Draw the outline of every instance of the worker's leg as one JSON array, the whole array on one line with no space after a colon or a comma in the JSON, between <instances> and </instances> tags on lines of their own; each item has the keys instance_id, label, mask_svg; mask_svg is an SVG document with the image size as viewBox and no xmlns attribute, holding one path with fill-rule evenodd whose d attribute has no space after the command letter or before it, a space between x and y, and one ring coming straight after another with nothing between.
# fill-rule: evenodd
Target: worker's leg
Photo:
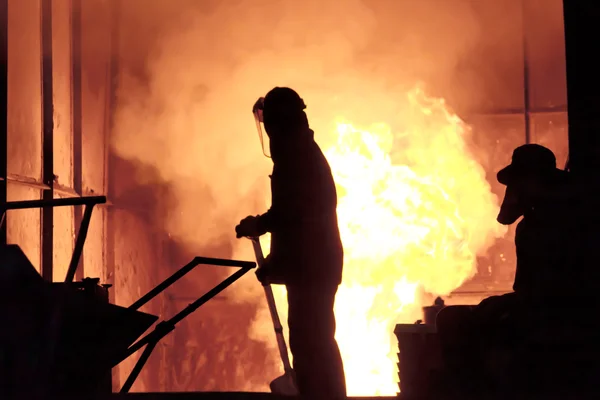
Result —
<instances>
[{"instance_id":1,"label":"worker's leg","mask_svg":"<svg viewBox=\"0 0 600 400\"><path fill-rule=\"evenodd\" d=\"M287 287L289 310L288 314L289 338L299 391L302 396L314 399L324 398L331 399L345 398L346 394L345 379L342 360L335 337L336 324L333 308L337 286L329 287L310 288L304 287Z\"/></svg>"}]
</instances>

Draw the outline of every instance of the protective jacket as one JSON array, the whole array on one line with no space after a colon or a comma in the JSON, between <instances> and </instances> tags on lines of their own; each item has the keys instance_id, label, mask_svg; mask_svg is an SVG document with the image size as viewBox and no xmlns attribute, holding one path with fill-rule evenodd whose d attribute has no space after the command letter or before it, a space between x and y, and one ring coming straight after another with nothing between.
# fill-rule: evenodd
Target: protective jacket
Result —
<instances>
[{"instance_id":1,"label":"protective jacket","mask_svg":"<svg viewBox=\"0 0 600 400\"><path fill-rule=\"evenodd\" d=\"M337 219L337 195L334 181L330 167L324 155L314 139L314 132L308 128L293 138L278 142L272 140L270 144L274 165L271 180L272 202L271 208L264 214L259 217L258 224L261 231L271 233L271 248L269 260L283 278L286 285L339 285L342 279L343 251Z\"/></svg>"}]
</instances>

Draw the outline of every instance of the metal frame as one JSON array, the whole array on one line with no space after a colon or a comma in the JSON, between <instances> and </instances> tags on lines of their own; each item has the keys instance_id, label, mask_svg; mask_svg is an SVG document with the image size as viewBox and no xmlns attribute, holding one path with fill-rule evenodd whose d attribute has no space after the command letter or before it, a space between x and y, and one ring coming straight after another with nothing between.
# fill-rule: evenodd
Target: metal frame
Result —
<instances>
[{"instance_id":1,"label":"metal frame","mask_svg":"<svg viewBox=\"0 0 600 400\"><path fill-rule=\"evenodd\" d=\"M82 0L71 0L71 85L72 117L72 154L73 176L73 190L78 197L82 194L82 120L83 116L82 112L82 45L81 41L82 27L82 18L81 14ZM74 232L76 237L78 234L78 227L82 225L83 211L81 206L76 206L74 210ZM81 258L77 270L77 280L83 279L84 274L84 262Z\"/></svg>"},{"instance_id":2,"label":"metal frame","mask_svg":"<svg viewBox=\"0 0 600 400\"><path fill-rule=\"evenodd\" d=\"M71 23L72 87L71 98L72 102L73 174L73 188L62 186L55 182L54 169L54 145L53 141L54 125L53 85L52 0L41 0L40 38L41 42L41 58L42 134L42 180L10 174L6 170L6 149L7 145L1 145L8 141L7 134L0 136L0 185L0 197L6 201L6 184L16 184L40 190L44 201L51 202L56 194L68 198L79 198L85 195L82 183L82 62L81 58L82 10L82 0L71 0ZM41 275L48 281L53 281L53 252L54 238L53 225L54 219L52 206L46 206L41 209ZM74 246L76 246L80 227L85 226L82 206L78 205L75 210L73 223L74 233ZM6 213L3 214L0 235L0 241L6 244ZM6 10L2 26L7 30L7 16L8 0L0 0ZM80 257L80 264L77 270L77 279L83 279L83 259ZM7 44L7 31L3 41ZM8 53L4 50L5 58Z\"/></svg>"},{"instance_id":3,"label":"metal frame","mask_svg":"<svg viewBox=\"0 0 600 400\"><path fill-rule=\"evenodd\" d=\"M105 117L105 185L106 194L112 195L113 191L111 184L112 168L110 142L115 123L114 119L116 111L119 69L119 39L120 31L119 27L121 16L121 4L119 0L111 0L109 4L111 25L110 34L110 60L108 75L109 84L107 90ZM115 268L115 238L113 226L113 210L109 208L106 212L105 219L105 226L106 272L107 276L114 276Z\"/></svg>"},{"instance_id":4,"label":"metal frame","mask_svg":"<svg viewBox=\"0 0 600 400\"><path fill-rule=\"evenodd\" d=\"M117 102L117 98L120 45L119 41L120 35L119 25L121 20L121 4L119 0L109 0L110 14L110 47L109 84L107 98L105 129L105 141L106 145L105 158L105 188L106 192L109 196L113 196L114 188L111 184L111 180L113 169L113 164L111 155L110 142L114 126L115 111ZM109 282L115 282L115 247L116 243L115 230L115 210L112 208L108 208L105 213L104 219L105 223L105 240L104 244L106 253L105 258L105 266L106 276L109 277ZM118 366L116 370L112 373L112 388L120 387L119 374ZM116 286L113 290L113 295L116 295Z\"/></svg>"},{"instance_id":5,"label":"metal frame","mask_svg":"<svg viewBox=\"0 0 600 400\"><path fill-rule=\"evenodd\" d=\"M82 224L76 239L76 244L67 273L64 281L68 283L72 282L82 253L93 209L95 205L106 203L106 196L94 196L92 197L84 197L60 199L43 200L32 200L7 202L0 207L0 212L4 221L6 212L10 210L41 208L41 209L48 208L52 210L54 207L67 206L86 206L85 213Z\"/></svg>"},{"instance_id":6,"label":"metal frame","mask_svg":"<svg viewBox=\"0 0 600 400\"><path fill-rule=\"evenodd\" d=\"M567 104L548 107L536 107L532 108L531 103L530 80L529 51L529 45L526 28L527 18L527 0L521 0L522 22L523 68L523 107L498 109L475 110L469 114L475 116L517 115L523 115L525 119L525 143L531 143L532 139L531 115L540 114L562 112L567 112Z\"/></svg>"},{"instance_id":7,"label":"metal frame","mask_svg":"<svg viewBox=\"0 0 600 400\"><path fill-rule=\"evenodd\" d=\"M54 124L53 83L52 8L52 0L42 0L41 5L41 52L42 72L41 76L42 90L42 124L43 128L42 143L42 180L44 185L49 188L42 190L42 199L46 201L52 200L54 196L53 188L54 182L54 173L53 168L54 156L53 142ZM42 232L41 243L41 273L43 278L49 282L53 282L53 208L49 206L44 206L41 211Z\"/></svg>"},{"instance_id":8,"label":"metal frame","mask_svg":"<svg viewBox=\"0 0 600 400\"><path fill-rule=\"evenodd\" d=\"M567 112L567 105L562 105L558 106L548 107L531 108L527 109L523 108L513 108L491 109L483 109L473 113L471 115L484 116L511 115L523 114L527 112L530 114L549 114L554 113Z\"/></svg>"},{"instance_id":9,"label":"metal frame","mask_svg":"<svg viewBox=\"0 0 600 400\"><path fill-rule=\"evenodd\" d=\"M528 46L526 26L526 0L521 0L522 18L522 31L523 53L523 60L524 64L523 69L523 83L524 89L523 91L524 101L525 135L525 143L527 144L531 143L531 133L530 110L530 92L529 69Z\"/></svg>"},{"instance_id":10,"label":"metal frame","mask_svg":"<svg viewBox=\"0 0 600 400\"><path fill-rule=\"evenodd\" d=\"M73 279L76 273L83 250L94 206L98 204L106 203L106 197L102 196L95 196L91 197L81 197L61 199L17 201L13 202L7 202L1 205L0 210L2 222L8 210L31 209L36 208L53 210L54 207L67 206L85 206L85 213L82 221L82 225L78 232L75 245L68 270L65 279L65 283L69 285L73 285L81 287L91 283L86 281L73 283ZM60 326L59 322L62 317L62 308L65 300L59 297L59 301L52 311L52 319L48 328L50 340L50 345L48 349L40 355L43 363L50 363L54 361L55 355L54 353L56 344L60 334ZM48 374L42 374L38 384L41 388L48 384Z\"/></svg>"},{"instance_id":11,"label":"metal frame","mask_svg":"<svg viewBox=\"0 0 600 400\"><path fill-rule=\"evenodd\" d=\"M157 324L154 330L132 345L126 352L122 358L116 361L113 366L115 366L139 350L144 347L144 350L121 389L120 393L128 393L158 343L162 339L175 329L177 323L181 321L232 284L256 266L256 262L241 261L201 257L197 257L187 264L131 305L128 309L137 310L184 276L200 264L227 267L238 267L240 269L231 275L181 311L170 319Z\"/></svg>"}]
</instances>

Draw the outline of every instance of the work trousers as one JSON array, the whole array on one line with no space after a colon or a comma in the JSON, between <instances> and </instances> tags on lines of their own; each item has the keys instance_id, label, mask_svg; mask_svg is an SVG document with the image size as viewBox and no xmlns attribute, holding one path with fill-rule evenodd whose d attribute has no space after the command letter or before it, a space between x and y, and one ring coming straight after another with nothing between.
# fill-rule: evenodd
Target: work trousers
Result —
<instances>
[{"instance_id":1,"label":"work trousers","mask_svg":"<svg viewBox=\"0 0 600 400\"><path fill-rule=\"evenodd\" d=\"M293 357L293 367L295 371L300 397L314 399L346 399L346 389L342 358L335 337L336 325L334 313L334 304L338 285L305 285L299 286L287 285L289 338L290 346Z\"/></svg>"}]
</instances>

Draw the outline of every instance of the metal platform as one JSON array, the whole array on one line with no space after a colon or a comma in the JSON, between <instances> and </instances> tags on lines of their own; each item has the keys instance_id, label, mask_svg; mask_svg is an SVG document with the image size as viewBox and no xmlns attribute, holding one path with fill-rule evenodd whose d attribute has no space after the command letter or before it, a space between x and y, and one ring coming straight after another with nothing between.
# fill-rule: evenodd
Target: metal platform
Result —
<instances>
[{"instance_id":1,"label":"metal platform","mask_svg":"<svg viewBox=\"0 0 600 400\"><path fill-rule=\"evenodd\" d=\"M281 400L292 399L292 397L279 396L269 393L245 392L191 392L187 393L137 393L115 394L105 397L86 397L85 400ZM454 400L458 399L463 400L563 400L567 399L572 400L589 400L600 398L597 393L574 393L528 394L510 394L490 393L483 395L478 395L470 396L451 394L437 395L430 397L415 397L405 396L401 394L396 397L348 397L349 400ZM71 400L71 398L65 398L61 397L61 400ZM80 398L72 398L72 400L83 400Z\"/></svg>"},{"instance_id":2,"label":"metal platform","mask_svg":"<svg viewBox=\"0 0 600 400\"><path fill-rule=\"evenodd\" d=\"M227 400L283 400L290 399L292 397L280 396L269 393L247 392L196 392L192 393L140 393L116 394L110 397L110 400ZM375 399L379 400L394 399L398 399L398 397L349 397L349 399L362 400L368 400Z\"/></svg>"},{"instance_id":3,"label":"metal platform","mask_svg":"<svg viewBox=\"0 0 600 400\"><path fill-rule=\"evenodd\" d=\"M251 392L183 392L181 393L115 393L106 397L86 397L85 400L286 400L293 399L293 397L280 396L269 393ZM348 397L349 400L393 400L402 399L401 395L400 397ZM61 400L82 400L81 398L61 397Z\"/></svg>"}]
</instances>

